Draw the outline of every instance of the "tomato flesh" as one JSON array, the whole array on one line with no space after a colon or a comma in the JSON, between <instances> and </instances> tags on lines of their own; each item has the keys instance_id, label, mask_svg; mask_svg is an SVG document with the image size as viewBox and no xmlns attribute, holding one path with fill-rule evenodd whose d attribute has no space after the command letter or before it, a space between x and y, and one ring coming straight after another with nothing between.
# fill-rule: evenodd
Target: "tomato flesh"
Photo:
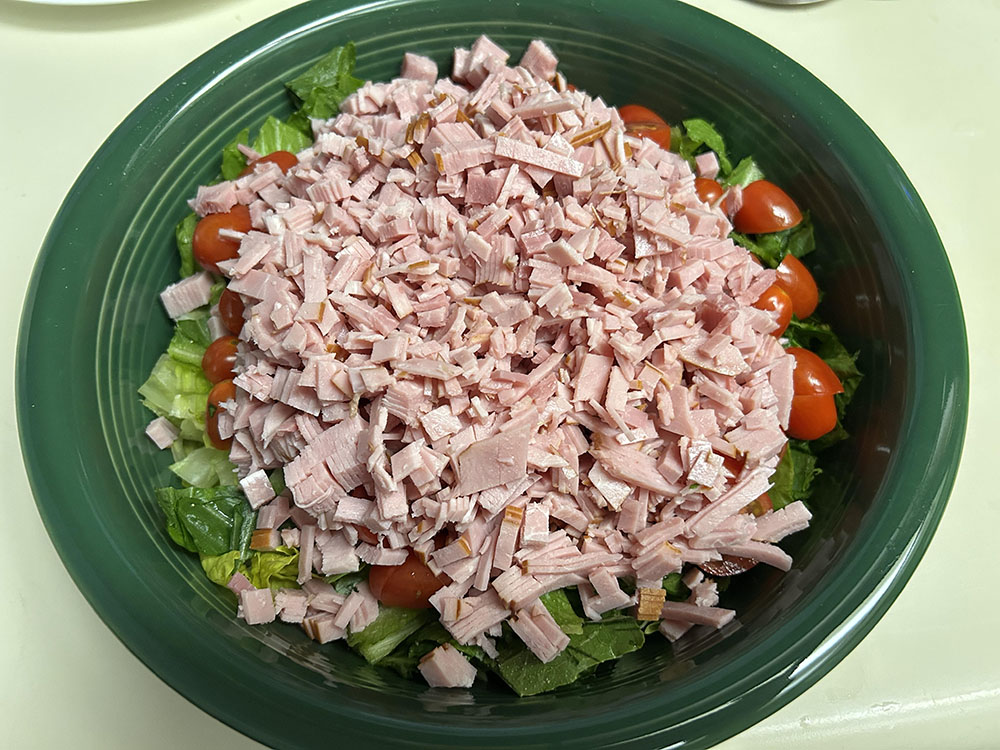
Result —
<instances>
[{"instance_id":1,"label":"tomato flesh","mask_svg":"<svg viewBox=\"0 0 1000 750\"><path fill-rule=\"evenodd\" d=\"M700 199L706 203L713 204L723 195L723 189L720 183L714 179L699 177L695 179L695 189Z\"/></svg>"},{"instance_id":2,"label":"tomato flesh","mask_svg":"<svg viewBox=\"0 0 1000 750\"><path fill-rule=\"evenodd\" d=\"M776 270L777 278L776 283L786 291L791 299L794 313L799 319L803 319L811 315L816 309L819 299L818 287L811 273L799 259L791 255L786 255Z\"/></svg>"},{"instance_id":3,"label":"tomato flesh","mask_svg":"<svg viewBox=\"0 0 1000 750\"><path fill-rule=\"evenodd\" d=\"M205 215L196 225L192 240L193 253L197 261L203 268L218 273L218 262L238 257L240 242L235 239L218 235L221 230L226 229L241 232L248 232L252 227L249 211L245 205L236 205L229 212Z\"/></svg>"},{"instance_id":4,"label":"tomato flesh","mask_svg":"<svg viewBox=\"0 0 1000 750\"><path fill-rule=\"evenodd\" d=\"M411 552L404 563L398 566L372 566L369 572L369 587L375 597L384 605L416 609L429 608L429 598L445 584L437 578L415 553Z\"/></svg>"},{"instance_id":5,"label":"tomato flesh","mask_svg":"<svg viewBox=\"0 0 1000 750\"><path fill-rule=\"evenodd\" d=\"M733 218L733 226L739 232L746 234L758 234L775 232L791 228L799 224L803 218L801 212L795 203L781 188L766 180L758 180L744 187L742 193L742 205Z\"/></svg>"},{"instance_id":6,"label":"tomato flesh","mask_svg":"<svg viewBox=\"0 0 1000 750\"><path fill-rule=\"evenodd\" d=\"M234 336L223 336L213 342L207 348L202 360L202 368L209 380L214 384L224 380L232 379L235 375L234 368L236 359L238 339Z\"/></svg>"},{"instance_id":7,"label":"tomato flesh","mask_svg":"<svg viewBox=\"0 0 1000 750\"><path fill-rule=\"evenodd\" d=\"M786 351L794 357L796 362L793 377L794 395L799 396L824 395L832 395L844 392L844 388L836 374L824 360L814 353L806 349L797 347L790 347Z\"/></svg>"},{"instance_id":8,"label":"tomato flesh","mask_svg":"<svg viewBox=\"0 0 1000 750\"><path fill-rule=\"evenodd\" d=\"M771 334L777 337L781 336L787 328L791 319L793 311L792 301L786 291L781 287L775 284L769 287L753 305L757 309L775 313L778 326Z\"/></svg>"},{"instance_id":9,"label":"tomato flesh","mask_svg":"<svg viewBox=\"0 0 1000 750\"><path fill-rule=\"evenodd\" d=\"M814 440L833 430L837 422L837 414L835 400L833 394L817 394L815 395L799 395L793 396L788 428L787 433L790 437L802 440Z\"/></svg>"},{"instance_id":10,"label":"tomato flesh","mask_svg":"<svg viewBox=\"0 0 1000 750\"><path fill-rule=\"evenodd\" d=\"M214 385L208 396L206 411L206 431L213 446L220 450L228 450L232 444L232 437L223 440L220 436L218 425L219 415L221 411L219 407L221 403L234 399L236 394L236 389L232 380L224 380Z\"/></svg>"},{"instance_id":11,"label":"tomato flesh","mask_svg":"<svg viewBox=\"0 0 1000 750\"><path fill-rule=\"evenodd\" d=\"M296 156L289 151L279 150L248 163L246 167L242 170L239 176L241 177L253 172L256 164L273 163L277 164L283 173L287 173L287 171L298 164L298 160Z\"/></svg>"},{"instance_id":12,"label":"tomato flesh","mask_svg":"<svg viewBox=\"0 0 1000 750\"><path fill-rule=\"evenodd\" d=\"M625 125L627 133L652 140L666 150L670 149L672 135L669 126L661 117L651 110L640 105L630 104L619 108L619 113Z\"/></svg>"},{"instance_id":13,"label":"tomato flesh","mask_svg":"<svg viewBox=\"0 0 1000 750\"><path fill-rule=\"evenodd\" d=\"M221 294L218 304L219 313L227 329L234 335L238 336L243 328L244 322L244 312L245 308L241 296L237 293L232 291L227 287Z\"/></svg>"}]
</instances>

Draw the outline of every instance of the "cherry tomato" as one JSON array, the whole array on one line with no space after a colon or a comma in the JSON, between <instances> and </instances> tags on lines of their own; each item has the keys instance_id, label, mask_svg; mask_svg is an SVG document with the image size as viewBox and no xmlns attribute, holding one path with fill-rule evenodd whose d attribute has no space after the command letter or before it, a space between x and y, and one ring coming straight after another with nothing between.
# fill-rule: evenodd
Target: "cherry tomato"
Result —
<instances>
[{"instance_id":1,"label":"cherry tomato","mask_svg":"<svg viewBox=\"0 0 1000 750\"><path fill-rule=\"evenodd\" d=\"M226 288L222 293L218 303L219 313L227 329L234 335L239 335L245 322L244 317L244 304L240 295Z\"/></svg>"},{"instance_id":2,"label":"cherry tomato","mask_svg":"<svg viewBox=\"0 0 1000 750\"><path fill-rule=\"evenodd\" d=\"M619 108L619 113L626 127L626 132L634 135L651 139L663 148L669 150L671 142L671 133L669 125L658 115L648 108L633 103Z\"/></svg>"},{"instance_id":3,"label":"cherry tomato","mask_svg":"<svg viewBox=\"0 0 1000 750\"><path fill-rule=\"evenodd\" d=\"M196 225L192 241L194 257L202 267L213 272L218 272L217 262L237 257L240 244L238 240L219 236L219 230L226 229L247 233L252 227L248 207L241 205L236 205L227 213L210 214L201 219Z\"/></svg>"},{"instance_id":4,"label":"cherry tomato","mask_svg":"<svg viewBox=\"0 0 1000 750\"><path fill-rule=\"evenodd\" d=\"M833 394L819 394L817 395L799 395L793 396L788 428L787 433L790 437L803 440L814 440L829 432L836 426L837 420L836 406Z\"/></svg>"},{"instance_id":5,"label":"cherry tomato","mask_svg":"<svg viewBox=\"0 0 1000 750\"><path fill-rule=\"evenodd\" d=\"M696 191L700 199L705 202L711 204L718 200L722 196L724 191L719 182L713 179L699 177L695 179L695 185Z\"/></svg>"},{"instance_id":6,"label":"cherry tomato","mask_svg":"<svg viewBox=\"0 0 1000 750\"><path fill-rule=\"evenodd\" d=\"M364 526L357 524L352 524L358 533L359 539L364 542L373 545L378 545L378 537L371 530Z\"/></svg>"},{"instance_id":7,"label":"cherry tomato","mask_svg":"<svg viewBox=\"0 0 1000 750\"><path fill-rule=\"evenodd\" d=\"M710 575L720 577L735 575L746 571L754 567L758 562L750 558L728 555L723 555L721 560L710 561L698 564L702 571Z\"/></svg>"},{"instance_id":8,"label":"cherry tomato","mask_svg":"<svg viewBox=\"0 0 1000 750\"><path fill-rule=\"evenodd\" d=\"M776 270L777 276L777 284L785 289L791 299L795 315L800 319L804 319L814 312L818 304L819 297L818 288L812 274L799 259L789 254L782 261Z\"/></svg>"},{"instance_id":9,"label":"cherry tomato","mask_svg":"<svg viewBox=\"0 0 1000 750\"><path fill-rule=\"evenodd\" d=\"M794 227L802 221L802 215L796 204L781 188L766 180L757 180L743 188L742 197L742 206L733 219L733 226L738 232L749 234L771 233Z\"/></svg>"},{"instance_id":10,"label":"cherry tomato","mask_svg":"<svg viewBox=\"0 0 1000 750\"><path fill-rule=\"evenodd\" d=\"M214 383L234 378L234 367L236 358L238 339L234 336L223 336L213 342L207 348L202 360L202 368L209 380Z\"/></svg>"},{"instance_id":11,"label":"cherry tomato","mask_svg":"<svg viewBox=\"0 0 1000 750\"><path fill-rule=\"evenodd\" d=\"M813 352L799 347L790 347L786 351L794 357L796 361L793 377L793 387L795 396L830 395L844 392L844 388L835 373L825 361Z\"/></svg>"},{"instance_id":12,"label":"cherry tomato","mask_svg":"<svg viewBox=\"0 0 1000 750\"><path fill-rule=\"evenodd\" d=\"M298 164L298 160L296 156L289 151L279 150L248 163L246 167L242 170L239 176L241 177L253 172L255 164L272 163L277 164L283 173L287 173L287 171Z\"/></svg>"},{"instance_id":13,"label":"cherry tomato","mask_svg":"<svg viewBox=\"0 0 1000 750\"><path fill-rule=\"evenodd\" d=\"M758 517L773 509L773 502L766 492L743 508L740 513L748 513Z\"/></svg>"},{"instance_id":14,"label":"cherry tomato","mask_svg":"<svg viewBox=\"0 0 1000 750\"><path fill-rule=\"evenodd\" d=\"M776 313L778 328L771 334L777 337L782 335L786 329L791 319L793 311L792 301L786 291L776 284L772 284L753 305L757 309Z\"/></svg>"},{"instance_id":15,"label":"cherry tomato","mask_svg":"<svg viewBox=\"0 0 1000 750\"><path fill-rule=\"evenodd\" d=\"M430 607L428 598L444 585L419 558L416 554L411 552L406 561L400 566L372 566L369 572L369 586L374 596L385 605L416 609L422 609Z\"/></svg>"},{"instance_id":16,"label":"cherry tomato","mask_svg":"<svg viewBox=\"0 0 1000 750\"><path fill-rule=\"evenodd\" d=\"M215 384L208 395L206 411L206 431L213 446L220 450L228 450L232 443L232 437L224 440L219 436L218 421L220 410L219 405L236 397L236 389L232 380L224 380Z\"/></svg>"}]
</instances>

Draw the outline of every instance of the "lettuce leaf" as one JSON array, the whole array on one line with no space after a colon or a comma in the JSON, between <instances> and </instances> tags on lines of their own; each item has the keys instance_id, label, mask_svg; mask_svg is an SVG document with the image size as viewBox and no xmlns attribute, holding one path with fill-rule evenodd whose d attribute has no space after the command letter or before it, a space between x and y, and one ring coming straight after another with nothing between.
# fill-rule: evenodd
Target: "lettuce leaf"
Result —
<instances>
[{"instance_id":1,"label":"lettuce leaf","mask_svg":"<svg viewBox=\"0 0 1000 750\"><path fill-rule=\"evenodd\" d=\"M183 278L193 274L199 269L193 254L193 237L198 218L196 214L192 212L183 218L175 227L175 239L180 261L179 276Z\"/></svg>"},{"instance_id":2,"label":"lettuce leaf","mask_svg":"<svg viewBox=\"0 0 1000 750\"><path fill-rule=\"evenodd\" d=\"M777 267L788 253L799 259L815 250L815 241L813 225L808 211L803 211L803 221L795 227L777 232L750 236L734 232L729 235L733 241L751 251L767 266L773 268Z\"/></svg>"},{"instance_id":3,"label":"lettuce leaf","mask_svg":"<svg viewBox=\"0 0 1000 750\"><path fill-rule=\"evenodd\" d=\"M721 134L708 122L699 118L683 120L683 132L679 140L678 151L680 155L689 161L693 161L696 155L706 150L711 150L715 152L718 159L721 177L726 177L733 169L727 155L725 142Z\"/></svg>"},{"instance_id":4,"label":"lettuce leaf","mask_svg":"<svg viewBox=\"0 0 1000 750\"><path fill-rule=\"evenodd\" d=\"M583 633L583 618L578 615L571 602L566 589L559 589L542 595L540 599L555 621L567 635L578 635Z\"/></svg>"},{"instance_id":5,"label":"lettuce leaf","mask_svg":"<svg viewBox=\"0 0 1000 750\"><path fill-rule=\"evenodd\" d=\"M165 516L168 534L178 545L193 552L210 556L221 555L231 551L238 551L240 559L245 559L249 553L249 544L256 522L256 512L252 510L239 488L233 487L192 488L182 489L167 487L155 490L157 501Z\"/></svg>"},{"instance_id":6,"label":"lettuce leaf","mask_svg":"<svg viewBox=\"0 0 1000 750\"><path fill-rule=\"evenodd\" d=\"M295 548L280 546L273 551L252 551L245 575L256 588L260 589L270 587L273 591L282 588L298 588L297 576L298 572L299 550Z\"/></svg>"},{"instance_id":7,"label":"lettuce leaf","mask_svg":"<svg viewBox=\"0 0 1000 750\"><path fill-rule=\"evenodd\" d=\"M498 657L486 663L521 697L535 695L573 682L599 664L619 657L642 647L645 637L639 622L629 615L612 614L599 622L583 622L580 633L569 636L570 642L566 649L551 661L543 664L521 641L512 635L498 641Z\"/></svg>"},{"instance_id":8,"label":"lettuce leaf","mask_svg":"<svg viewBox=\"0 0 1000 750\"><path fill-rule=\"evenodd\" d=\"M295 154L311 145L312 139L310 135L306 135L299 129L280 120L273 116L268 116L259 131L253 143L252 148L263 156L281 150L287 151Z\"/></svg>"},{"instance_id":9,"label":"lettuce leaf","mask_svg":"<svg viewBox=\"0 0 1000 750\"><path fill-rule=\"evenodd\" d=\"M753 157L744 157L737 165L727 176L720 180L721 185L725 188L735 185L739 185L743 187L757 180L764 179L765 175Z\"/></svg>"},{"instance_id":10,"label":"lettuce leaf","mask_svg":"<svg viewBox=\"0 0 1000 750\"><path fill-rule=\"evenodd\" d=\"M176 360L164 353L156 362L148 379L138 390L146 407L159 416L166 417L179 427L183 439L202 441L204 433L207 396L212 386L199 365L188 364Z\"/></svg>"},{"instance_id":11,"label":"lettuce leaf","mask_svg":"<svg viewBox=\"0 0 1000 750\"><path fill-rule=\"evenodd\" d=\"M200 367L206 349L211 342L211 335L207 326L208 315L207 311L201 310L177 321L173 335L167 349L167 353L176 361Z\"/></svg>"},{"instance_id":12,"label":"lettuce leaf","mask_svg":"<svg viewBox=\"0 0 1000 750\"><path fill-rule=\"evenodd\" d=\"M773 486L768 492L774 508L778 510L797 500L806 500L811 493L812 480L822 471L816 467L816 457L813 453L809 444L802 441L792 440L771 479Z\"/></svg>"},{"instance_id":13,"label":"lettuce leaf","mask_svg":"<svg viewBox=\"0 0 1000 750\"><path fill-rule=\"evenodd\" d=\"M240 550L233 550L220 555L200 555L200 561L204 572L211 581L225 587L233 575L240 567Z\"/></svg>"},{"instance_id":14,"label":"lettuce leaf","mask_svg":"<svg viewBox=\"0 0 1000 750\"><path fill-rule=\"evenodd\" d=\"M235 136L233 140L223 147L222 153L221 172L223 179L228 180L235 179L246 166L247 162L246 158L238 148L239 145L249 145L249 128L244 128Z\"/></svg>"},{"instance_id":15,"label":"lettuce leaf","mask_svg":"<svg viewBox=\"0 0 1000 750\"><path fill-rule=\"evenodd\" d=\"M306 71L286 84L298 106L297 110L288 120L289 125L311 136L310 118L329 118L338 113L341 102L364 83L353 75L356 58L356 49L352 41L343 46L334 48Z\"/></svg>"},{"instance_id":16,"label":"lettuce leaf","mask_svg":"<svg viewBox=\"0 0 1000 750\"><path fill-rule=\"evenodd\" d=\"M436 611L432 609L412 609L382 606L376 619L362 631L349 633L346 640L348 645L360 654L371 664L377 664L394 651L398 646L424 626L436 620Z\"/></svg>"},{"instance_id":17,"label":"lettuce leaf","mask_svg":"<svg viewBox=\"0 0 1000 750\"><path fill-rule=\"evenodd\" d=\"M230 462L228 453L209 446L202 446L192 451L182 459L170 465L169 469L189 485L200 488L208 488L218 485L229 486L236 485L238 480L235 466Z\"/></svg>"}]
</instances>

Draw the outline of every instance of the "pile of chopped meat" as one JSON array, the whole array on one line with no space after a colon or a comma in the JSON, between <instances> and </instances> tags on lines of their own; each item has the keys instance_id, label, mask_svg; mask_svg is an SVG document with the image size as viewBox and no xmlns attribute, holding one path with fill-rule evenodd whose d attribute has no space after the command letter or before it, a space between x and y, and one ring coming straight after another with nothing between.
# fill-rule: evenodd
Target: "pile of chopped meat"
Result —
<instances>
[{"instance_id":1,"label":"pile of chopped meat","mask_svg":"<svg viewBox=\"0 0 1000 750\"><path fill-rule=\"evenodd\" d=\"M716 584L695 566L737 555L788 570L791 558L773 543L807 526L810 515L800 501L757 517L744 509L768 489L783 448L793 392L793 361L775 337L775 316L751 306L776 276L728 238L741 189L731 188L712 206L699 199L689 163L653 142L628 136L614 106L566 86L550 48L535 40L513 68L506 52L485 37L456 52L451 78L440 78L433 60L407 53L399 79L364 84L330 121L314 121L315 142L286 174L275 164L260 163L247 175L200 189L192 204L199 216L248 205L254 230L239 234L239 257L219 264L246 309L237 365L237 394L220 423L247 498L260 513L254 547L297 546L301 590L256 590L239 574L231 582L247 622L296 621L321 642L369 625L379 608L367 585L344 597L314 576L357 571L360 565L400 566L414 550L446 584L430 600L458 644L476 644L490 655L504 621L543 663L559 654L569 642L539 598L545 592L576 585L587 617L636 605L639 617L661 619L660 631L673 641L696 623L722 627L735 613L718 606ZM419 668L432 685L470 684L475 672L458 650L442 645ZM664 601L662 578L680 570L693 593L688 603ZM265 471L283 468L287 492L276 497ZM696 162L700 176L713 177L718 166L711 153Z\"/></svg>"}]
</instances>

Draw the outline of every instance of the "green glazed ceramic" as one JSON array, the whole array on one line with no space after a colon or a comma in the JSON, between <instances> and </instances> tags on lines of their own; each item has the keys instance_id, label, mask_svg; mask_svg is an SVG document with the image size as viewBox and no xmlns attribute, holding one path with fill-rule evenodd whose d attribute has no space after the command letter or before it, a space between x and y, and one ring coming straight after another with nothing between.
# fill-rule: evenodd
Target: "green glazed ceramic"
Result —
<instances>
[{"instance_id":1,"label":"green glazed ceramic","mask_svg":"<svg viewBox=\"0 0 1000 750\"><path fill-rule=\"evenodd\" d=\"M17 406L23 451L40 513L71 576L109 627L156 674L201 708L261 742L277 747L366 746L493 748L706 747L746 728L786 703L826 673L864 637L901 590L931 539L954 479L966 423L968 376L964 323L953 277L935 228L905 174L865 124L817 79L767 44L712 16L671 0L572 0L469 2L462 0L383 0L349 8L346 2L315 0L264 21L209 51L161 86L115 131L81 174L48 233L25 304L17 358ZM736 154L750 154L814 216L821 249L810 260L826 296L821 311L859 354L866 377L848 418L851 439L826 458L827 482L814 500L815 524L788 544L796 565L788 574L756 569L731 588L724 603L737 609L737 620L721 632L698 632L673 650L658 639L595 676L552 694L520 699L493 682L458 691L433 690L372 668L340 644L318 647L293 626L252 628L234 619L232 596L203 577L196 559L169 543L151 490L170 481L167 458L142 435L148 417L135 392L169 339L170 325L156 296L178 273L172 232L196 186L217 174L220 149L238 130L289 110L282 84L336 44L357 42L359 75L380 81L394 77L406 49L431 55L446 69L453 46L469 44L484 32L518 56L531 38L542 37L554 48L570 81L615 103L642 102L674 121L697 114L718 124Z\"/></svg>"}]
</instances>

